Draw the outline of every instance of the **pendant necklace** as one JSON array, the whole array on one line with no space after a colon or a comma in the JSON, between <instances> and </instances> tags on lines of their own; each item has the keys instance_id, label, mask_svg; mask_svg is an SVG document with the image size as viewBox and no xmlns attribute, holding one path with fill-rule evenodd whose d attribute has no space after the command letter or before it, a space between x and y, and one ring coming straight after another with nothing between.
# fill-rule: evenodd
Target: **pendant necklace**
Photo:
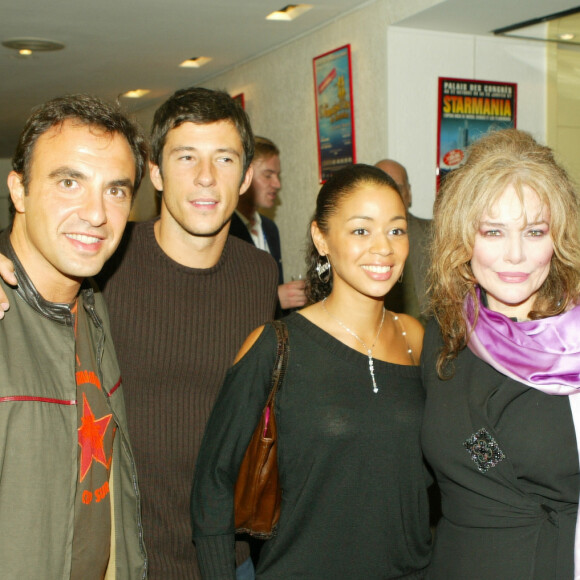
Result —
<instances>
[{"instance_id":1,"label":"pendant necklace","mask_svg":"<svg viewBox=\"0 0 580 580\"><path fill-rule=\"evenodd\" d=\"M384 321L386 309L383 307L381 322L378 329L373 343L370 348L365 343L355 332L350 329L337 318L328 311L326 304L327 297L322 300L322 305L326 313L346 331L356 339L363 346L366 351L368 358L369 369L373 385L373 392L376 394L379 390L376 382L374 370L374 360L372 355L372 351L377 341L382 329Z\"/></svg>"}]
</instances>

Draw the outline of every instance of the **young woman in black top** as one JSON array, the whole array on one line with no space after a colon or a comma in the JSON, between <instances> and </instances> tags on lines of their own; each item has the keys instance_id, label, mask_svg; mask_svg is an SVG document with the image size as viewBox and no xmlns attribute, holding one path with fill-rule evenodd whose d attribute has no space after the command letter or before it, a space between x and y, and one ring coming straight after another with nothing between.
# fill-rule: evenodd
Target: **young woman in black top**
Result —
<instances>
[{"instance_id":1,"label":"young woman in black top","mask_svg":"<svg viewBox=\"0 0 580 580\"><path fill-rule=\"evenodd\" d=\"M424 397L418 367L423 331L417 320L384 310L384 297L401 276L408 249L405 208L393 179L377 168L358 164L335 173L320 191L312 223L307 284L311 305L287 317L290 351L286 376L277 396L278 458L283 501L277 535L264 544L256 573L257 579L324 578L348 578L370 580L423 577L431 555L427 498L419 436ZM193 528L203 578L235 578L233 543L233 491L241 460L267 398L276 350L276 337L268 324L250 335L228 374L207 427L198 462L192 498Z\"/></svg>"}]
</instances>

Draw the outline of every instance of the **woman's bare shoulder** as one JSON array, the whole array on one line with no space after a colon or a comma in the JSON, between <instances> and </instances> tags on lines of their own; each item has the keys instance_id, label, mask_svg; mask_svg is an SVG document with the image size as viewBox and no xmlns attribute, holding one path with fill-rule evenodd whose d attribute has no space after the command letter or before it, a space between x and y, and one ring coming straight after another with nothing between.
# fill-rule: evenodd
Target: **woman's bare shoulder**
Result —
<instances>
[{"instance_id":1,"label":"woman's bare shoulder","mask_svg":"<svg viewBox=\"0 0 580 580\"><path fill-rule=\"evenodd\" d=\"M245 340L237 354L235 359L234 364L236 363L244 357L252 347L258 339L266 326L262 325L251 332L249 336Z\"/></svg>"}]
</instances>

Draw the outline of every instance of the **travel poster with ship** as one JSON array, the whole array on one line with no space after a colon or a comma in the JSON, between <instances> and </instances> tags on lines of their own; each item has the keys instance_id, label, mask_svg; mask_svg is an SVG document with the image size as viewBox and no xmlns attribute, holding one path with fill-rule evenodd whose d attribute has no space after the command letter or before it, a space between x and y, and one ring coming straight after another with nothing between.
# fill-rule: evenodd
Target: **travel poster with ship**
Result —
<instances>
[{"instance_id":1,"label":"travel poster with ship","mask_svg":"<svg viewBox=\"0 0 580 580\"><path fill-rule=\"evenodd\" d=\"M313 59L315 89L319 160L319 172L320 182L324 183L332 173L348 165L356 162L354 121L353 112L352 83L350 45L347 45Z\"/></svg>"}]
</instances>

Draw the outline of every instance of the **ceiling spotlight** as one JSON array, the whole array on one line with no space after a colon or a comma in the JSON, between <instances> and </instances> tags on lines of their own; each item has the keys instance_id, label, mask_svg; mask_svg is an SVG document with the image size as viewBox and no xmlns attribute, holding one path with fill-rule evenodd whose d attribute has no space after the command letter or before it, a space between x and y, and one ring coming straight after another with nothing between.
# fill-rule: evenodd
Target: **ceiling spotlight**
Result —
<instances>
[{"instance_id":1,"label":"ceiling spotlight","mask_svg":"<svg viewBox=\"0 0 580 580\"><path fill-rule=\"evenodd\" d=\"M291 4L285 6L285 7L271 13L266 17L267 20L286 21L290 21L295 19L311 9L313 6L309 4Z\"/></svg>"},{"instance_id":2,"label":"ceiling spotlight","mask_svg":"<svg viewBox=\"0 0 580 580\"><path fill-rule=\"evenodd\" d=\"M131 90L121 94L121 97L136 99L140 98L144 96L150 92L150 90L144 89L138 89L134 90Z\"/></svg>"},{"instance_id":3,"label":"ceiling spotlight","mask_svg":"<svg viewBox=\"0 0 580 580\"><path fill-rule=\"evenodd\" d=\"M203 66L212 60L210 57L205 57L193 57L180 63L179 67L190 68L199 68Z\"/></svg>"},{"instance_id":4,"label":"ceiling spotlight","mask_svg":"<svg viewBox=\"0 0 580 580\"><path fill-rule=\"evenodd\" d=\"M35 52L40 52L57 51L66 47L63 43L45 39L33 38L14 38L2 42L2 45L8 48L16 50L23 56L28 56Z\"/></svg>"},{"instance_id":5,"label":"ceiling spotlight","mask_svg":"<svg viewBox=\"0 0 580 580\"><path fill-rule=\"evenodd\" d=\"M559 34L558 37L560 40L567 41L571 40L575 38L575 35L571 33L561 33L563 34Z\"/></svg>"}]
</instances>

